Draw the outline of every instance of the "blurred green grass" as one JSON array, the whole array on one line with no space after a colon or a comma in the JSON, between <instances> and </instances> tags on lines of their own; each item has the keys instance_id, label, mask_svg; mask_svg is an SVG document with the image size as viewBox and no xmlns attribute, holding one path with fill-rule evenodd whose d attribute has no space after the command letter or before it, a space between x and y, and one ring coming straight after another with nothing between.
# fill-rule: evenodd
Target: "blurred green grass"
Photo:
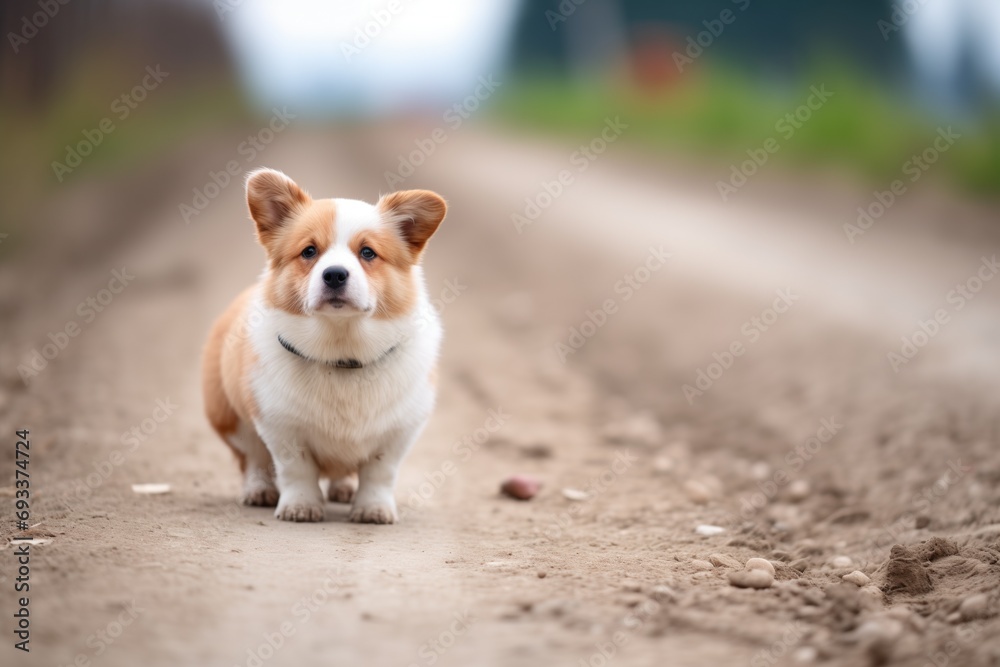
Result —
<instances>
[{"instance_id":1,"label":"blurred green grass","mask_svg":"<svg viewBox=\"0 0 1000 667\"><path fill-rule=\"evenodd\" d=\"M177 85L168 77L122 120L111 106L113 101L142 79L143 73L107 58L98 56L79 62L73 72L68 73L55 101L38 108L28 108L7 104L0 105L0 127L13 129L6 133L7 150L0 152L0 182L4 182L4 194L0 206L7 232L14 231L29 223L38 201L52 195L61 187L74 185L90 177L113 176L150 163L182 142L209 132L233 127L251 120L242 92L235 83L223 86L216 77ZM81 162L60 180L53 166L54 162L67 163L67 147L78 145L85 140L84 131L94 131L105 118L110 118L115 125ZM21 234L13 234L10 242L0 246L0 254L12 253Z\"/></svg>"},{"instance_id":2,"label":"blurred green grass","mask_svg":"<svg viewBox=\"0 0 1000 667\"><path fill-rule=\"evenodd\" d=\"M839 167L881 187L900 177L903 164L932 145L939 127L953 126L962 136L929 171L949 180L963 192L987 196L1000 194L1000 109L994 109L972 124L932 118L880 83L867 78L855 67L826 65L798 78L797 83L768 84L735 69L716 66L692 72L652 93L623 85L580 85L565 77L540 74L523 75L512 80L491 111L495 119L506 124L576 138L588 138L609 117L619 116L630 125L623 139L655 151L697 155L724 161L746 161L748 149L757 149L770 137L778 138L781 148L771 159L792 169ZM805 102L811 86L825 85L834 95L787 140L775 129L776 122Z\"/></svg>"}]
</instances>

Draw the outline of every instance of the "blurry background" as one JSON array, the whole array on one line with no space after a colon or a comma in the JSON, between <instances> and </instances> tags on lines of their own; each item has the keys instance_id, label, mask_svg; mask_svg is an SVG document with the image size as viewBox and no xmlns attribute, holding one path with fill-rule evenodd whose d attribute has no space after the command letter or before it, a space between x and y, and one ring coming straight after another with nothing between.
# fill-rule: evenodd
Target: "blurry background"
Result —
<instances>
[{"instance_id":1,"label":"blurry background","mask_svg":"<svg viewBox=\"0 0 1000 667\"><path fill-rule=\"evenodd\" d=\"M598 664L594 647L622 628L631 640L618 664L776 664L772 649L801 663L918 664L956 640L963 665L994 665L1000 652L1000 392L1000 308L995 253L1000 242L1000 6L995 0L478 0L282 0L5 0L0 10L0 314L0 428L32 428L37 549L35 598L37 665L99 658L88 637L115 619L123 602L135 598L146 611L101 658L100 664L253 664L252 655L335 563L340 588L269 664L311 664L318 654L337 664ZM446 322L439 410L402 472L398 494L405 521L388 529L349 525L333 504L323 525L278 525L268 510L239 507L237 469L200 416L199 353L210 322L262 269L241 187L246 172L261 165L284 170L314 195L366 199L400 188L433 188L449 200L449 216L427 251L428 287ZM933 536L956 551L928 566L934 589L912 589L888 577L892 544L915 545ZM779 584L765 592L732 589L725 572L753 555L777 562ZM528 504L497 497L500 478L515 471L539 476L544 490ZM477 626L445 653L422 651L467 610ZM493 410L512 415L465 460L454 447L482 434ZM863 594L840 578L856 568L876 583ZM168 495L137 496L131 483L171 484ZM659 605L634 624L622 621L652 599ZM611 466L625 450L639 461L623 472ZM167 397L178 405L165 417L154 409ZM3 457L0 472L12 478L13 459ZM141 446L122 450L139 427Z\"/></svg>"},{"instance_id":2,"label":"blurry background","mask_svg":"<svg viewBox=\"0 0 1000 667\"><path fill-rule=\"evenodd\" d=\"M380 4L299 0L281 5L253 0L142 2L115 0L51 3L11 0L0 17L7 46L0 56L2 119L10 142L3 156L3 183L21 196L4 198L5 207L28 201L62 182L50 163L67 161L67 148L84 139L82 131L108 114L110 102L139 83L145 65L157 63L172 74L168 85L152 94L72 174L73 181L94 170L121 170L145 163L181 138L228 127L277 105L326 123L419 112L438 113L473 91L477 78L488 74L503 80L503 89L474 120L525 126L548 133L584 134L609 113L626 114L631 123L628 141L657 156L730 161L774 132L771 122L799 103L800 92L820 80L837 92L837 100L780 153L784 165L839 169L871 179L890 176L940 122L959 123L972 136L947 155L934 174L967 192L990 194L1000 186L1000 143L996 109L1000 88L1000 8L987 0L930 0L897 4L856 0L847 2L655 1L545 2L489 0L466 7L428 0L402 1L396 14Z\"/></svg>"}]
</instances>

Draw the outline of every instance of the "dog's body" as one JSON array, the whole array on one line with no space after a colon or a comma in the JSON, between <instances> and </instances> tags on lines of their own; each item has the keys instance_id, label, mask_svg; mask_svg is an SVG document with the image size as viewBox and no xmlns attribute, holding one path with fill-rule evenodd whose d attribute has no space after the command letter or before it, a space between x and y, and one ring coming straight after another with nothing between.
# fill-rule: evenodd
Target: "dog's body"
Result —
<instances>
[{"instance_id":1,"label":"dog's body","mask_svg":"<svg viewBox=\"0 0 1000 667\"><path fill-rule=\"evenodd\" d=\"M206 348L204 367L205 412L216 431L235 450L244 474L244 503L277 506L276 517L296 521L322 521L324 501L318 479L329 478L329 499L353 504L350 517L354 521L390 523L397 519L393 491L398 466L431 414L435 398L434 375L442 332L440 322L427 297L419 261L425 244L445 216L445 204L438 195L425 191L402 191L382 198L376 206L353 200L313 200L279 172L260 170L248 178L248 201L259 239L268 254L268 267L259 282L241 295L215 323Z\"/></svg>"}]
</instances>

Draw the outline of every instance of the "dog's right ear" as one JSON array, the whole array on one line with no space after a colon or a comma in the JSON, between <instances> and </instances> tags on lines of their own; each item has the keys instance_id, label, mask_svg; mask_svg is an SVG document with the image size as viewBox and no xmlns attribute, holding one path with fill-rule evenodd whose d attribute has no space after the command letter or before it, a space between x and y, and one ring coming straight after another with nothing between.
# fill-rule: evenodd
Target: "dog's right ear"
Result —
<instances>
[{"instance_id":1,"label":"dog's right ear","mask_svg":"<svg viewBox=\"0 0 1000 667\"><path fill-rule=\"evenodd\" d=\"M247 198L250 214L256 225L258 239L262 245L267 246L276 233L288 220L296 210L311 201L310 196L294 182L280 171L266 168L261 168L250 173L246 182Z\"/></svg>"}]
</instances>

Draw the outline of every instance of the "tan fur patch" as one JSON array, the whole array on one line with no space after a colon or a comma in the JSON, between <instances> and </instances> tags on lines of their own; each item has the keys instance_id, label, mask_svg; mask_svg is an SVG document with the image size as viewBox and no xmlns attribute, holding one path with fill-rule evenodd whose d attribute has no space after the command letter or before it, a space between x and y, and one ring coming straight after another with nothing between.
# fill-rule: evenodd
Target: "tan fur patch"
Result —
<instances>
[{"instance_id":1,"label":"tan fur patch","mask_svg":"<svg viewBox=\"0 0 1000 667\"><path fill-rule=\"evenodd\" d=\"M402 236L396 231L389 229L359 231L349 242L349 246L356 255L360 254L361 248L367 246L373 249L378 257L370 261L362 259L361 264L373 289L378 295L376 312L371 316L375 319L395 319L412 311L416 303L418 294L412 271L416 259Z\"/></svg>"},{"instance_id":2,"label":"tan fur patch","mask_svg":"<svg viewBox=\"0 0 1000 667\"><path fill-rule=\"evenodd\" d=\"M336 207L334 200L326 199L311 202L284 224L269 240L265 247L268 257L270 271L264 283L264 296L270 305L293 314L302 314L307 295L309 273L315 267L315 262L335 241ZM316 246L317 252L313 259L302 258L301 252L309 245Z\"/></svg>"},{"instance_id":3,"label":"tan fur patch","mask_svg":"<svg viewBox=\"0 0 1000 667\"><path fill-rule=\"evenodd\" d=\"M243 453L233 448L228 439L237 429L241 420L248 421L258 412L249 384L250 370L255 361L255 357L246 335L245 318L252 292L251 288L241 293L215 322L209 335L203 355L202 380L206 416L217 433L233 450L239 461L241 470L245 468L245 457Z\"/></svg>"}]
</instances>

